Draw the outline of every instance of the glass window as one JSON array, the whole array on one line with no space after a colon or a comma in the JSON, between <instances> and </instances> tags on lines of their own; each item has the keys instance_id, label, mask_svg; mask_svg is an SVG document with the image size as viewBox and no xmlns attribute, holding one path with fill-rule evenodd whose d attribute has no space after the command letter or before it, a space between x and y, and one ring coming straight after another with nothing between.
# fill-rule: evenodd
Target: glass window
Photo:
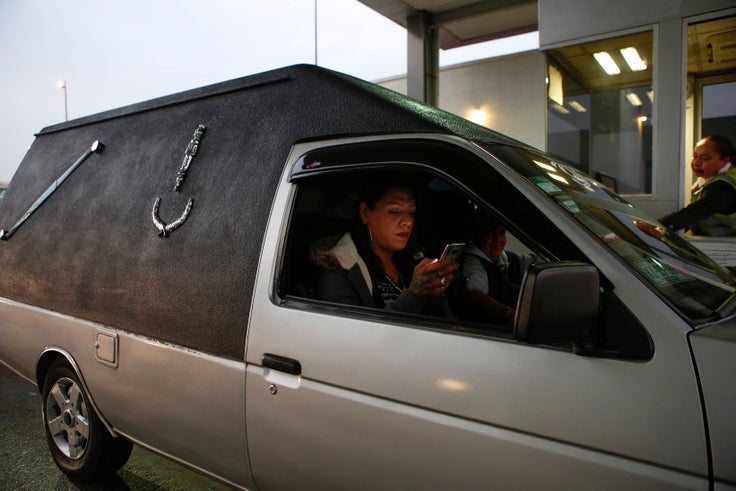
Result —
<instances>
[{"instance_id":1,"label":"glass window","mask_svg":"<svg viewBox=\"0 0 736 491\"><path fill-rule=\"evenodd\" d=\"M548 79L548 110L547 147L549 152L564 157L585 173L594 176L620 194L647 194L652 192L652 138L653 132L652 109L654 98L652 83L653 64L652 33L647 32L561 48L549 52Z\"/></svg>"},{"instance_id":2,"label":"glass window","mask_svg":"<svg viewBox=\"0 0 736 491\"><path fill-rule=\"evenodd\" d=\"M572 260L588 262L573 242L530 203L527 196L511 185L484 160L449 146L428 141L409 140L375 144L355 144L319 149L302 156L294 165L290 176L295 189L276 294L289 306L310 309L329 315L359 316L419 327L448 330L459 333L513 340L511 320L503 308L492 313L479 307L467 294L485 273L489 285L499 277L486 264L469 257L468 248L454 258L461 266L445 294L450 311L404 311L380 308L374 300L363 301L355 291L341 298L323 296L324 279L333 274L325 271L332 269L345 279L348 275L344 257L335 254L341 239L361 226L359 207L361 190L376 177L385 178L387 172L401 174L413 183L416 201L413 226L405 255L413 260L440 257L447 244L481 242L477 233L492 225L494 243L502 236L505 244L506 259L496 263L512 278L511 272L518 268L518 282L529 265ZM624 358L647 359L651 354L651 344L646 332L621 304L610 283L602 277L601 325L590 330L591 339ZM491 152L514 165L521 155L510 148L493 146ZM508 299L501 303L514 309L520 304ZM496 283L499 292L508 293L506 283ZM359 266L354 272L357 277L365 277ZM351 239L358 249L359 234ZM506 148L503 155L495 151ZM473 270L480 275L473 279Z\"/></svg>"},{"instance_id":3,"label":"glass window","mask_svg":"<svg viewBox=\"0 0 736 491\"><path fill-rule=\"evenodd\" d=\"M511 147L499 146L486 146L491 153L514 167L567 212L598 237L646 281L687 317L696 321L711 319L722 309L730 310L735 297L734 279L727 270L717 264L678 235L669 231L655 220L632 206L628 202L588 176L565 164L552 160L546 155Z\"/></svg>"},{"instance_id":4,"label":"glass window","mask_svg":"<svg viewBox=\"0 0 736 491\"><path fill-rule=\"evenodd\" d=\"M684 180L682 190L686 205L691 201L691 188L695 180L690 164L694 147L697 141L706 136L717 134L727 136L733 143L736 133L736 15L694 23L688 25L687 72L686 137L683 149Z\"/></svg>"},{"instance_id":5,"label":"glass window","mask_svg":"<svg viewBox=\"0 0 736 491\"><path fill-rule=\"evenodd\" d=\"M482 324L484 330L494 327L511 335L511 321L505 317L485 318L469 313L461 300L457 282L466 280L457 274L448 275L446 279L457 283L448 287L440 302L428 302L426 307L404 309L381 306L381 291L394 287L396 294L409 286L414 266L424 258L439 258L450 243L457 248L453 257L460 264L473 237L474 217L481 213L478 204L445 179L429 172L412 169L400 163L382 163L380 167L369 169L336 170L299 179L290 228L284 279L281 285L281 295L342 304L349 308L361 310L382 308L382 313L431 321L440 319L446 325L462 322ZM378 179L394 179L398 174L400 183L410 182L414 188L416 208L412 207L413 225L407 247L394 255L399 271L399 281L378 283L379 276L369 265L370 250L360 245L362 225L359 214L360 195L366 184ZM352 295L336 290L348 286L334 275L325 271L338 266L332 262L337 259L344 270L354 259L346 255L344 246L347 233L370 272L373 296L365 298L359 294ZM504 291L508 297L504 304L514 311L524 267L543 254L535 254L509 230L503 227L506 255L512 252L520 258L518 276L513 282L517 292ZM395 209L389 208L388 213L401 213L402 201ZM499 316L507 316L506 310L499 304ZM359 282L351 280L351 288L360 288ZM483 216L499 217L484 209ZM408 263L408 270L404 271L402 262ZM338 277L351 277L340 271ZM465 329L473 331L472 326Z\"/></svg>"},{"instance_id":6,"label":"glass window","mask_svg":"<svg viewBox=\"0 0 736 491\"><path fill-rule=\"evenodd\" d=\"M715 134L726 135L733 139L736 134L736 81L729 81L731 82L715 83L703 86L702 93L701 130L702 136L713 135ZM732 80L736 80L736 75L730 75Z\"/></svg>"},{"instance_id":7,"label":"glass window","mask_svg":"<svg viewBox=\"0 0 736 491\"><path fill-rule=\"evenodd\" d=\"M715 134L725 135L733 139L736 132L736 18L732 16L688 25L688 78L690 86L695 85L694 104L699 110L697 121L693 133L696 140L704 136ZM689 155L691 149L687 149L686 155Z\"/></svg>"},{"instance_id":8,"label":"glass window","mask_svg":"<svg viewBox=\"0 0 736 491\"><path fill-rule=\"evenodd\" d=\"M359 312L363 315L409 319L422 325L511 338L511 323L524 270L533 261L548 262L554 260L545 248L538 247L515 226L521 222L505 215L499 208L513 205L515 192L509 188L503 195L498 192L499 178L482 160L450 146L429 141L394 142L374 144L354 144L316 150L303 156L294 166L291 176L296 188L286 245L284 266L279 284L279 297L297 299L331 310ZM463 265L480 218L492 218L496 241L505 243L507 267L504 271L509 280L494 284L504 298L486 318L464 299L463 293L469 269L445 277L450 284L443 294L423 301L423 305L407 304L399 295L411 285L415 265L425 258L439 258L448 244L464 244L463 251L454 257L457 264ZM377 186L383 197L385 182L411 185L413 222L408 243L393 255L399 275L387 279L388 274L371 250L380 237L379 231L366 232L359 205L366 190ZM395 210L387 208L387 212L401 215L404 198L400 196ZM468 172L477 177L480 170L491 179L465 179ZM490 287L493 269L478 271L486 276ZM480 185L478 190L466 189L464 182ZM476 193L487 194L494 197L490 203Z\"/></svg>"}]
</instances>

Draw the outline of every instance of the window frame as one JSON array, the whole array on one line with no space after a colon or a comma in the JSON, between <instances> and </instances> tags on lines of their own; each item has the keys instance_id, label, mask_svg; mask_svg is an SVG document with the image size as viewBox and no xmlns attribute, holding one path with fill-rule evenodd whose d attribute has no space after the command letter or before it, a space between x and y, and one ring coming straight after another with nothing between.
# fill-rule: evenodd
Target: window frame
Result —
<instances>
[{"instance_id":1,"label":"window frame","mask_svg":"<svg viewBox=\"0 0 736 491\"><path fill-rule=\"evenodd\" d=\"M408 171L412 174L441 179L452 188L451 192L459 194L486 210L499 216L515 239L525 247L535 252L541 251L543 255L553 261L559 258L510 220L507 214L482 197L482 191L469 188L465 183L472 180L479 167L492 174L498 182L513 189L519 197L524 197L522 193L507 181L506 177L491 165L488 160L450 141L408 136L383 140L371 140L330 144L316 147L298 156L288 171L287 178L292 187L290 194L282 244L279 250L279 263L274 280L274 297L283 306L350 318L361 317L406 327L438 330L460 334L477 335L515 342L510 326L428 316L353 305L338 304L295 294L293 278L288 277L293 267L290 246L293 242L294 228L297 220L300 186L305 182L327 176L332 177L346 174L394 169ZM361 157L342 159L343 163L332 164L319 159L320 165L314 165L313 156L321 157L326 154L356 156ZM467 159L471 164L465 168L448 159L452 156ZM532 202L526 200L526 205L530 209L537 210ZM537 211L544 220L549 220Z\"/></svg>"}]
</instances>

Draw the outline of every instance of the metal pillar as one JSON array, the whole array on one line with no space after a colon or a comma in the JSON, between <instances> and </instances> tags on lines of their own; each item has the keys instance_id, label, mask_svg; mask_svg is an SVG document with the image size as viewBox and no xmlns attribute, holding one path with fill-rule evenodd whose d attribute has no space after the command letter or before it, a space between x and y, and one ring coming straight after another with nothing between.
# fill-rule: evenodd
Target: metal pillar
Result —
<instances>
[{"instance_id":1,"label":"metal pillar","mask_svg":"<svg viewBox=\"0 0 736 491\"><path fill-rule=\"evenodd\" d=\"M439 86L438 82L439 68L438 30L431 25L430 16L427 12L421 11L407 18L407 95L432 105L438 105L438 94Z\"/></svg>"}]
</instances>

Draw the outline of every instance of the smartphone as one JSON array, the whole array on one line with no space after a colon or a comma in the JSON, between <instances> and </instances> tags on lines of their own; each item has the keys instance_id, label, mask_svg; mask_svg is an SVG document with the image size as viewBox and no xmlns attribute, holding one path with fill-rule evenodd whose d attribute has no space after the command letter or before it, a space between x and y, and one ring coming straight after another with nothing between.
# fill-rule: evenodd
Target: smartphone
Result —
<instances>
[{"instance_id":1,"label":"smartphone","mask_svg":"<svg viewBox=\"0 0 736 491\"><path fill-rule=\"evenodd\" d=\"M448 243L445 247L440 257L440 259L447 257L453 258L453 261L457 261L457 257L458 257L462 250L468 243Z\"/></svg>"}]
</instances>

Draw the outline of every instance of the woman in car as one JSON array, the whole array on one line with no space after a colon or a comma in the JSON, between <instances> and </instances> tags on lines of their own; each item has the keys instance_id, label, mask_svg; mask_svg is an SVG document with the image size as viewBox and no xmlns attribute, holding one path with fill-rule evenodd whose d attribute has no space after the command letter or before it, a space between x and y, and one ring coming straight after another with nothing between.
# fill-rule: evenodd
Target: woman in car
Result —
<instances>
[{"instance_id":1,"label":"woman in car","mask_svg":"<svg viewBox=\"0 0 736 491\"><path fill-rule=\"evenodd\" d=\"M366 306L405 312L447 316L451 315L444 293L452 280L457 266L450 258L440 260L423 258L415 266L409 246L417 209L416 194L410 180L398 174L384 174L371 178L363 189L359 198L358 213L360 221L349 233L320 241L311 248L310 257L320 268L317 284L317 295L319 299L337 303Z\"/></svg>"}]
</instances>

